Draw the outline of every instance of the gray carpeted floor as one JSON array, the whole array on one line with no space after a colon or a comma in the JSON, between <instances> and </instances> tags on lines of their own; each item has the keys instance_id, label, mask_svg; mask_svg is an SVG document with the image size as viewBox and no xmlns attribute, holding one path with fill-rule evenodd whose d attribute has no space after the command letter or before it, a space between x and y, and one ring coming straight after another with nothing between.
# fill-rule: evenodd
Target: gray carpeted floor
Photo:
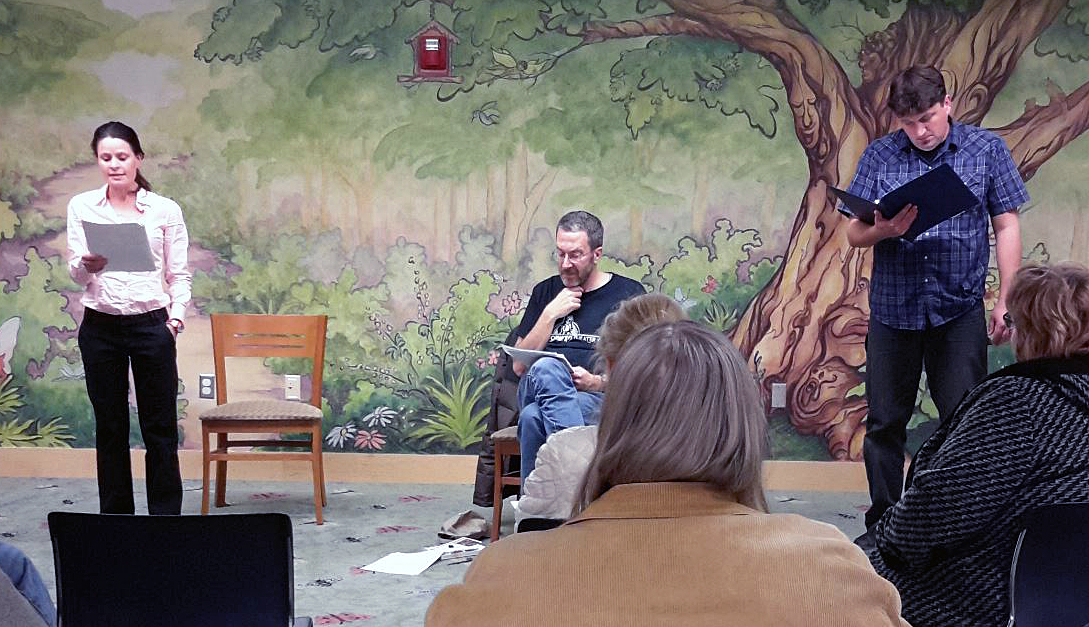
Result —
<instances>
[{"instance_id":1,"label":"gray carpeted floor","mask_svg":"<svg viewBox=\"0 0 1089 627\"><path fill-rule=\"evenodd\" d=\"M312 616L316 625L402 626L422 624L426 608L440 588L461 580L469 563L439 562L417 577L370 573L360 567L393 551L412 551L441 542L436 533L444 519L471 508L490 520L491 509L472 508L470 485L356 484L329 484L324 526L315 526L309 484L236 482L228 485L228 508L213 511L228 513L282 511L293 519L295 554L296 614ZM93 479L28 479L0 478L0 538L23 549L35 563L53 592L54 573L46 515L51 511L97 512L98 506L96 483ZM798 492L768 492L771 511L795 513L835 525L852 539L863 531L862 515L869 500L863 493ZM200 513L200 482L186 482L183 513ZM513 508L504 507L504 534L512 532ZM137 512L143 502L142 481L137 481Z\"/></svg>"}]
</instances>

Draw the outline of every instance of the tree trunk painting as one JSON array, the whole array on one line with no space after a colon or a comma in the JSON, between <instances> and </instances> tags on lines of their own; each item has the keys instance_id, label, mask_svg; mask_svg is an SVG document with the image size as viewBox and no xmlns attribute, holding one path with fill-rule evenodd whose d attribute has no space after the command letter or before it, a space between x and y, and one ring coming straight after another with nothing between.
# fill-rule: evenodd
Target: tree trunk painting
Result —
<instances>
[{"instance_id":1,"label":"tree trunk painting","mask_svg":"<svg viewBox=\"0 0 1089 627\"><path fill-rule=\"evenodd\" d=\"M525 209L525 192L528 175L528 150L524 143L520 143L518 148L515 152L506 162L505 171L505 200L501 227L502 233L501 254L504 261L511 263L517 258L518 227Z\"/></svg>"},{"instance_id":2,"label":"tree trunk painting","mask_svg":"<svg viewBox=\"0 0 1089 627\"><path fill-rule=\"evenodd\" d=\"M707 226L708 195L710 179L709 166L701 163L695 163L693 169L693 193L690 208L691 219L690 224L691 234L698 239L704 232Z\"/></svg>"},{"instance_id":3,"label":"tree trunk painting","mask_svg":"<svg viewBox=\"0 0 1089 627\"><path fill-rule=\"evenodd\" d=\"M505 201L501 227L502 236L500 249L503 260L513 264L528 241L535 216L558 174L558 170L547 166L545 172L530 186L529 149L525 142L520 142L513 155L507 160L505 170ZM491 188L489 175L489 198Z\"/></svg>"},{"instance_id":4,"label":"tree trunk painting","mask_svg":"<svg viewBox=\"0 0 1089 627\"><path fill-rule=\"evenodd\" d=\"M327 230L332 222L330 217L329 198L331 183L331 178L329 174L330 167L327 161L321 160L319 168L320 183L318 201L319 232L323 232Z\"/></svg>"},{"instance_id":5,"label":"tree trunk painting","mask_svg":"<svg viewBox=\"0 0 1089 627\"><path fill-rule=\"evenodd\" d=\"M954 115L961 121L978 124L1013 71L1016 60L1065 4L1062 0L989 2L969 20L939 6L910 3L902 17L885 31L867 37L860 60L863 82L853 87L835 58L777 1L670 0L676 15L649 25L657 34L684 33L715 37L735 42L767 59L782 76L794 122L794 130L807 156L810 172L782 266L767 287L752 301L735 331L734 340L762 375L765 393L773 382L786 383L793 425L802 433L822 435L834 459L860 459L865 399L847 394L861 382L858 370L865 360L864 342L868 324L869 251L848 247L844 226L826 192L829 185L843 186L850 181L863 148L872 140L895 129L885 106L888 83L897 72L913 64L932 64L942 69L954 98ZM1085 130L1089 117L1089 83L1068 96L1054 92L1047 106L1029 105L1020 119L995 131L1006 140L1024 177L1028 179L1044 161Z\"/></svg>"},{"instance_id":6,"label":"tree trunk painting","mask_svg":"<svg viewBox=\"0 0 1089 627\"><path fill-rule=\"evenodd\" d=\"M500 194L499 187L499 180L498 166L490 164L486 167L485 174L485 201L484 205L485 213L485 217L484 224L487 229L494 233L498 233L497 227L499 221L497 217L499 211L498 207Z\"/></svg>"},{"instance_id":7,"label":"tree trunk painting","mask_svg":"<svg viewBox=\"0 0 1089 627\"><path fill-rule=\"evenodd\" d=\"M371 223L371 182L361 167L357 174L337 167L335 171L338 177L350 191L353 199L353 210L341 213L349 223L342 226L342 233L347 234L353 247L366 246L373 246Z\"/></svg>"},{"instance_id":8,"label":"tree trunk painting","mask_svg":"<svg viewBox=\"0 0 1089 627\"><path fill-rule=\"evenodd\" d=\"M865 362L864 342L868 326L869 250L850 248L845 238L845 223L828 197L827 187L848 185L863 150L874 139L895 130L893 116L885 107L889 82L899 71L920 63L941 68L954 101L954 118L978 125L1010 77L1020 56L1067 3L1063 0L988 0L969 18L938 3L909 2L901 18L884 30L865 37L859 59L863 81L854 87L837 60L780 1L768 0L665 0L675 13L615 23L589 23L583 35L584 44L627 37L682 35L727 40L764 57L781 76L793 119L794 131L807 157L809 174L782 265L764 290L750 303L732 337L761 378L765 395L773 382L786 383L791 422L800 433L823 435L834 460L861 459L865 398L847 394L862 381L858 370ZM1088 82L1067 96L1053 88L1048 105L1027 102L1024 113L1010 125L992 130L1006 141L1023 176L1027 181L1046 160L1089 127L1089 86Z\"/></svg>"}]
</instances>

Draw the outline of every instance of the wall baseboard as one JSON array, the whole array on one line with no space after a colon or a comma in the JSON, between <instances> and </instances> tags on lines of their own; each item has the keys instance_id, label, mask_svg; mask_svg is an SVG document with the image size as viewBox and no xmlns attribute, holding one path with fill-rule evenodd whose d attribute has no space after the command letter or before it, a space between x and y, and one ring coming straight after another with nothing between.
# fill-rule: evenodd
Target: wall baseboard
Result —
<instances>
[{"instance_id":1,"label":"wall baseboard","mask_svg":"<svg viewBox=\"0 0 1089 627\"><path fill-rule=\"evenodd\" d=\"M474 482L477 457L472 455L436 455L325 453L323 457L327 482L470 484ZM767 461L765 465L765 487L770 490L794 490L866 492L867 486L864 466L859 462ZM0 477L94 478L95 474L95 449L5 448L0 448ZM241 480L310 482L311 478L309 464L300 461L231 463L229 474L231 478ZM201 476L201 451L183 450L178 452L182 475L185 480L199 480ZM144 473L143 450L132 450L133 477L142 478Z\"/></svg>"}]
</instances>

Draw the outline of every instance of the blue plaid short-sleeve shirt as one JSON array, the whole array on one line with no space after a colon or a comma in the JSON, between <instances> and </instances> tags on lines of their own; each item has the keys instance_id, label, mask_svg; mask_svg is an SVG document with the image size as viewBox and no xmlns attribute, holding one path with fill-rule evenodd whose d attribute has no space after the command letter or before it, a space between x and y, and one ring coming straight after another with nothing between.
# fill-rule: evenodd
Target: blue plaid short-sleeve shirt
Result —
<instances>
[{"instance_id":1,"label":"blue plaid short-sleeve shirt","mask_svg":"<svg viewBox=\"0 0 1089 627\"><path fill-rule=\"evenodd\" d=\"M945 145L931 164L919 156L902 130L883 137L870 144L863 154L848 192L875 201L890 191L944 163L948 163L982 203L920 234L913 243L900 238L887 239L875 244L870 299L871 314L879 321L894 328L916 330L940 325L964 313L982 301L989 259L989 218L1017 209L1030 199L1021 177L1003 140L991 132L969 125L953 122Z\"/></svg>"}]
</instances>

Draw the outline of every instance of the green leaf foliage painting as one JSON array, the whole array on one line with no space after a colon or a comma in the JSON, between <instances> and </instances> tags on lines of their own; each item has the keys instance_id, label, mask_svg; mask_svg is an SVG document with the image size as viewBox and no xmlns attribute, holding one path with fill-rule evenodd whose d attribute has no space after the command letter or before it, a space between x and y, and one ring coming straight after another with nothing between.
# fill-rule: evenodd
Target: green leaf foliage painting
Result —
<instances>
[{"instance_id":1,"label":"green leaf foliage painting","mask_svg":"<svg viewBox=\"0 0 1089 627\"><path fill-rule=\"evenodd\" d=\"M727 333L747 358L765 394L773 381L786 384L788 408L773 417L776 454L824 459L860 459L866 412L864 380L870 252L847 246L844 225L824 190L848 184L864 145L896 127L884 104L890 78L910 63L934 64L944 70L957 119L992 129L1006 141L1034 197L1021 222L1026 258L1089 260L1089 198L1078 182L1089 153L1089 4L1084 0L980 1L954 0L502 0L198 0L175 3L132 0L75 0L67 3L0 0L0 42L4 138L0 183L0 434L0 446L94 446L94 432L75 335L81 314L79 290L66 276L64 221L67 198L102 184L86 146L99 122L119 118L136 126L148 154L142 169L157 190L182 205L191 237L194 300L179 348L183 447L198 448L196 375L212 368L207 318L212 312L323 313L330 315L323 390L324 444L329 451L475 453L484 429L497 344L518 324L534 283L556 272L551 256L556 219L573 207L595 212L605 223L604 267L677 299L692 317ZM433 20L449 31L450 72L462 82L397 82L417 69L411 38ZM283 375L302 366L271 359L248 368L242 384L260 394L276 394ZM924 388L911 427L921 435L935 419ZM1004 347L992 353L992 368L1012 359ZM996 295L992 269L987 302Z\"/></svg>"}]
</instances>

